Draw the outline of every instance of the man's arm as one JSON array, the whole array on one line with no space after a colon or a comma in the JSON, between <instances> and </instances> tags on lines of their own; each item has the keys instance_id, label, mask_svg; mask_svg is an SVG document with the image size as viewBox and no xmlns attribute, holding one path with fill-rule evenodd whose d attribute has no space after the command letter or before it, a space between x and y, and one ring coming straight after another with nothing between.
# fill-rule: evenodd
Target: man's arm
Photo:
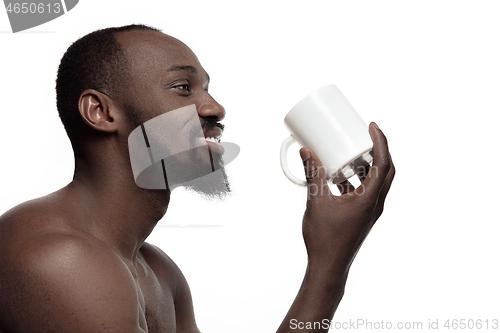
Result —
<instances>
[{"instance_id":1,"label":"man's arm","mask_svg":"<svg viewBox=\"0 0 500 333\"><path fill-rule=\"evenodd\" d=\"M1 311L3 327L7 332L28 333L57 332L87 333L89 332L144 333L147 329L143 314L139 304L137 288L132 276L121 259L115 254L104 246L100 245L98 240L90 240L85 238L58 234L41 239L36 237L26 244L17 247L18 253L9 253L2 262L2 284L10 288L2 288Z\"/></svg>"},{"instance_id":2,"label":"man's arm","mask_svg":"<svg viewBox=\"0 0 500 333\"><path fill-rule=\"evenodd\" d=\"M395 174L395 170L384 134L372 123L369 129L374 145L373 149L374 159L373 166L361 186L355 189L346 181L339 186L342 196L332 196L325 179L325 171L316 155L311 150L302 148L301 153L306 173L308 192L308 199L303 220L303 235L308 255L308 264L304 280L296 298L277 333L294 332L327 332L329 322L332 318L342 297L349 269L361 245L382 212L385 199ZM299 323L311 323L313 330ZM314 322L327 324L313 326Z\"/></svg>"},{"instance_id":3,"label":"man's arm","mask_svg":"<svg viewBox=\"0 0 500 333\"><path fill-rule=\"evenodd\" d=\"M386 139L382 132L371 124L370 134L374 143L374 161L373 166L359 188L355 190L347 181L340 185L343 196L332 196L325 179L324 169L316 155L311 150L309 158L304 148L300 154L305 157L304 164L308 186L308 199L303 221L303 234L308 254L309 261L304 280L298 294L287 315L279 328L277 333L294 332L325 332L329 329L323 325L316 329L300 329L300 323L329 323L342 297L349 269L356 254L371 228L382 212L385 199L395 174L395 169L390 156ZM195 323L191 296L187 282L179 269L168 256L153 246L155 254L155 261L161 265L154 270L161 273L166 268L176 279L175 299L177 328L179 332L199 332Z\"/></svg>"}]
</instances>

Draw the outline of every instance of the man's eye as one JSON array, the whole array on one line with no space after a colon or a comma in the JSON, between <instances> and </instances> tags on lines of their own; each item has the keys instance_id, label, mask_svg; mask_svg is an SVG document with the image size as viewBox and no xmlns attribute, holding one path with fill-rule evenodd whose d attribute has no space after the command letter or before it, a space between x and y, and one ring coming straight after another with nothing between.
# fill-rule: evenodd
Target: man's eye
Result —
<instances>
[{"instance_id":1,"label":"man's eye","mask_svg":"<svg viewBox=\"0 0 500 333\"><path fill-rule=\"evenodd\" d=\"M175 88L187 91L189 92L189 85L187 84L181 84L183 85L179 85L175 86Z\"/></svg>"}]
</instances>

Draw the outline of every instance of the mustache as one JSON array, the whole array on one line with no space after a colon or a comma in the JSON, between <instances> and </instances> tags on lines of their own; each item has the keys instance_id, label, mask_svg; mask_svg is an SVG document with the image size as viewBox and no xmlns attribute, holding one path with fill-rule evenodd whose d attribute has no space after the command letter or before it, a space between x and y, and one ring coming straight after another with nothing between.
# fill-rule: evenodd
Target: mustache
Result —
<instances>
[{"instance_id":1,"label":"mustache","mask_svg":"<svg viewBox=\"0 0 500 333\"><path fill-rule=\"evenodd\" d=\"M209 131L215 128L216 127L218 127L222 130L220 131L224 131L225 126L221 123L214 120L206 120L201 124L203 132Z\"/></svg>"}]
</instances>

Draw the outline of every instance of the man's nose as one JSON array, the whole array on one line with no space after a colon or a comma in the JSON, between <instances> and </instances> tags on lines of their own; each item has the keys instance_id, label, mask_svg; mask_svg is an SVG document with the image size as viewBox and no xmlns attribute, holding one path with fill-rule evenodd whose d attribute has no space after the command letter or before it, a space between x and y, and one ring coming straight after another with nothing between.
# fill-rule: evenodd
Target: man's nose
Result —
<instances>
[{"instance_id":1,"label":"man's nose","mask_svg":"<svg viewBox=\"0 0 500 333\"><path fill-rule=\"evenodd\" d=\"M214 99L209 95L208 96L207 100L203 101L199 107L198 108L198 115L203 118L216 118L218 122L219 121L223 119L224 119L226 113L224 107L221 105Z\"/></svg>"}]
</instances>

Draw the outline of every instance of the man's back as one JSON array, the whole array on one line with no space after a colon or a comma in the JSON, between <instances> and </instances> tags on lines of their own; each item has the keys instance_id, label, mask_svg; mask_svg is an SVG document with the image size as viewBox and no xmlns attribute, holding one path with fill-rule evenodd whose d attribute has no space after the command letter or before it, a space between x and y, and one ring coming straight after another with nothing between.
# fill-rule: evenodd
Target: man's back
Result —
<instances>
[{"instance_id":1,"label":"man's back","mask_svg":"<svg viewBox=\"0 0 500 333\"><path fill-rule=\"evenodd\" d=\"M71 204L71 198L64 194L64 189L49 196L27 202L12 209L0 217L0 333L15 332L95 332L103 330L114 332L198 332L194 320L189 290L182 274L173 261L156 247L144 243L135 259L122 257L108 245L85 229L85 223L74 216L83 216L73 211L77 206Z\"/></svg>"}]
</instances>

